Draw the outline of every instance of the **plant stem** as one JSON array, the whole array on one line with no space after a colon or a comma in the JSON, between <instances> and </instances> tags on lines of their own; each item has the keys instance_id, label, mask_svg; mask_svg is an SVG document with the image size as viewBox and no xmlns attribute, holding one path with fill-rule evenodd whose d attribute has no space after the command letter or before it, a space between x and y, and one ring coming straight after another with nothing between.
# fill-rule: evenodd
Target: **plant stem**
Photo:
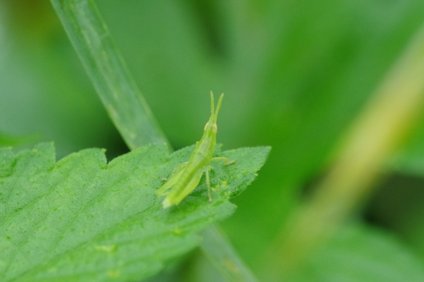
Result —
<instances>
[{"instance_id":1,"label":"plant stem","mask_svg":"<svg viewBox=\"0 0 424 282\"><path fill-rule=\"evenodd\" d=\"M54 8L63 25L65 30L106 109L112 120L130 149L134 149L140 146L153 143L166 143L171 148L168 141L156 121L149 107L135 83L117 49L114 45L111 35L95 4L92 0L51 0ZM215 227L211 227L205 234L202 249L205 254L224 276L229 278L229 281L255 281L252 274L235 252L226 238ZM232 268L222 267L223 258L232 265ZM246 277L251 280L239 280Z\"/></svg>"},{"instance_id":2,"label":"plant stem","mask_svg":"<svg viewBox=\"0 0 424 282\"><path fill-rule=\"evenodd\" d=\"M424 30L422 30L412 42L403 55L374 94L368 105L359 117L344 141L338 154L338 158L326 178L317 186L315 194L295 213L292 219L282 233L278 245L278 250L281 255L278 268L284 267L286 272L290 272L319 245L334 232L341 223L354 212L363 201L375 188L374 182L378 179L379 174L387 159L402 142L416 120L424 102L424 81L423 77L424 69Z\"/></svg>"},{"instance_id":3,"label":"plant stem","mask_svg":"<svg viewBox=\"0 0 424 282\"><path fill-rule=\"evenodd\" d=\"M132 149L144 144L155 143L168 143L145 100L128 70L125 63L114 44L111 35L94 2L90 0L51 0L57 14L63 25L72 44L113 122L121 134L128 146Z\"/></svg>"},{"instance_id":4,"label":"plant stem","mask_svg":"<svg viewBox=\"0 0 424 282\"><path fill-rule=\"evenodd\" d=\"M204 241L201 246L202 250L207 257L212 263L228 281L239 282L253 282L257 281L251 272L238 257L235 251L218 228L208 228L203 234Z\"/></svg>"}]
</instances>

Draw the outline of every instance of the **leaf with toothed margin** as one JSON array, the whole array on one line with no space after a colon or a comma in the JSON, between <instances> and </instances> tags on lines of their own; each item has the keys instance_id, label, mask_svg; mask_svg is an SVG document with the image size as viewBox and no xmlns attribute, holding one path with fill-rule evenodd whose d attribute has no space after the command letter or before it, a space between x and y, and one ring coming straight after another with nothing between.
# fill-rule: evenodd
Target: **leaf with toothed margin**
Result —
<instances>
[{"instance_id":1,"label":"leaf with toothed margin","mask_svg":"<svg viewBox=\"0 0 424 282\"><path fill-rule=\"evenodd\" d=\"M187 252L199 243L198 232L214 222L230 215L236 207L228 201L231 197L241 192L255 177L257 172L263 164L269 151L268 147L245 148L221 152L222 155L235 160L234 164L227 166L218 162L213 165L211 181L214 189L212 202L208 202L207 192L204 182L178 206L166 210L162 208L160 199L155 196L155 191L176 166L187 159L193 147L188 147L171 154L161 145L146 146L107 162L102 149L88 149L70 155L56 162L53 144L39 144L32 149L16 153L9 149L0 149L0 281L125 281L145 278L159 272L166 262Z\"/></svg>"}]
</instances>

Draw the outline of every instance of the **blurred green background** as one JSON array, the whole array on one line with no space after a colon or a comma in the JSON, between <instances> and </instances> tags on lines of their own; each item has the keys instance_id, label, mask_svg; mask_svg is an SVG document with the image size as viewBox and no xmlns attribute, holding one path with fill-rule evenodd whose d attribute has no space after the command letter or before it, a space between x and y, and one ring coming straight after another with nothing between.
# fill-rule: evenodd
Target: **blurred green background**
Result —
<instances>
[{"instance_id":1,"label":"blurred green background","mask_svg":"<svg viewBox=\"0 0 424 282\"><path fill-rule=\"evenodd\" d=\"M203 1L185 0L174 1L166 0L102 0L97 2L121 52L161 126L175 149L189 145L199 138L208 113L208 94L210 90L226 93L220 124L219 141L226 149L244 146L271 145L273 149L268 161L255 183L235 201L239 208L232 218L223 223L223 227L239 253L253 270L258 271L272 243L291 211L303 199L305 188L313 185L327 169L337 145L389 68L424 22L424 1L418 0L279 0L207 0ZM55 142L59 157L86 147L105 147L112 157L127 150L101 104L48 1L34 0L0 0L0 138L5 145L26 140ZM399 265L398 260L380 261L397 255L406 266L398 272L418 278L424 266L424 122L418 126L404 147L387 167L386 176L377 192L358 215L358 222L340 235L321 255L324 261L311 259L306 281L383 281L364 264L354 264L351 253L372 263L379 262L389 269L392 264ZM343 272L350 279L339 280L343 266L357 269ZM385 281L401 281L402 276L388 275Z\"/></svg>"}]
</instances>

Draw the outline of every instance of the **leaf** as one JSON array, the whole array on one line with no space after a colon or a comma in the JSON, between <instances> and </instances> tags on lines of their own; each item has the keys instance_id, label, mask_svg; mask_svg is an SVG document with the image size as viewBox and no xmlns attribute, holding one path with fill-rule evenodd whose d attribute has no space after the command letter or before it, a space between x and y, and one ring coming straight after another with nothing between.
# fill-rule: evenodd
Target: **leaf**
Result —
<instances>
[{"instance_id":1,"label":"leaf","mask_svg":"<svg viewBox=\"0 0 424 282\"><path fill-rule=\"evenodd\" d=\"M255 173L263 164L269 149L264 147L248 148L226 151L221 154L237 161L227 168L215 163L211 181L217 188L213 195L213 201L209 204L206 189L203 183L177 207L165 211L161 206L161 199L156 197L154 191L179 163L186 159L193 148L188 147L169 155L165 147L157 145L142 147L107 163L103 151L99 149L89 149L74 153L55 163L54 149L51 144L41 144L30 150L14 153L9 149L0 149L0 281L125 281L145 278L159 271L165 262L190 250L200 242L196 232L219 219L229 216L236 207L228 201L229 197L241 192L255 177Z\"/></svg>"},{"instance_id":2,"label":"leaf","mask_svg":"<svg viewBox=\"0 0 424 282\"><path fill-rule=\"evenodd\" d=\"M358 225L344 229L326 246L317 251L309 261L306 267L299 272L303 272L293 281L357 282L355 281L372 282L377 281L394 282L413 281L415 282L424 281L424 265L403 245L394 237L382 231L369 228Z\"/></svg>"}]
</instances>

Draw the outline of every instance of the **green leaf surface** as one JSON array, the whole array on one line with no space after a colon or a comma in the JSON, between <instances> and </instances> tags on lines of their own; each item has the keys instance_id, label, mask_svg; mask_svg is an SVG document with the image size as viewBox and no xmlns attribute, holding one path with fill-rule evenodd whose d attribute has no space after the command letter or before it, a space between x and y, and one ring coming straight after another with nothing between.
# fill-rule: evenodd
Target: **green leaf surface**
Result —
<instances>
[{"instance_id":1,"label":"green leaf surface","mask_svg":"<svg viewBox=\"0 0 424 282\"><path fill-rule=\"evenodd\" d=\"M394 237L382 231L369 228L359 225L355 226L351 226L343 230L326 246L317 251L310 259L304 269L300 271L300 275L294 281L298 282L303 281L350 282L374 282L378 281L393 282L399 282L408 281L415 282L424 281L424 266L411 251L403 245Z\"/></svg>"},{"instance_id":2,"label":"green leaf surface","mask_svg":"<svg viewBox=\"0 0 424 282\"><path fill-rule=\"evenodd\" d=\"M236 161L228 167L218 163L213 165L211 182L215 188L212 203L208 202L206 187L203 183L177 207L164 210L154 192L178 164L186 160L193 147L188 147L171 154L167 153L166 147L157 145L142 147L107 163L102 149L88 149L70 155L56 162L52 144L43 144L16 154L10 149L0 149L0 281L125 281L145 278L159 271L165 262L180 255L194 247L200 241L196 232L210 224L231 214L236 207L227 200L242 191L255 177L257 171L263 164L269 149L264 147L248 148L226 151L221 154Z\"/></svg>"}]
</instances>

